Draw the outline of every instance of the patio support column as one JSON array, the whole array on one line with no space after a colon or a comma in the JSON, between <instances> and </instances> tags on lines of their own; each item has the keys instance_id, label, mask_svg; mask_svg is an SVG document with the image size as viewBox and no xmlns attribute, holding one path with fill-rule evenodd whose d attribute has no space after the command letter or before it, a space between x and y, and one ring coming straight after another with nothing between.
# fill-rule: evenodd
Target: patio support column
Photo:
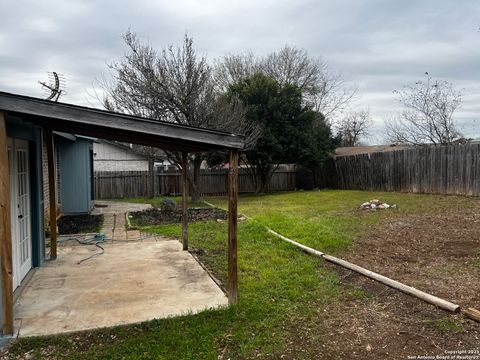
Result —
<instances>
[{"instance_id":1,"label":"patio support column","mask_svg":"<svg viewBox=\"0 0 480 360\"><path fill-rule=\"evenodd\" d=\"M188 250L188 207L187 203L188 197L187 181L188 161L188 156L187 152L182 152L182 242L183 250Z\"/></svg>"},{"instance_id":2,"label":"patio support column","mask_svg":"<svg viewBox=\"0 0 480 360\"><path fill-rule=\"evenodd\" d=\"M50 239L50 260L55 260L57 257L57 210L56 187L56 162L54 144L54 138L52 130L48 129L45 131L46 135L48 169L49 198L49 205L50 231L51 235Z\"/></svg>"},{"instance_id":3,"label":"patio support column","mask_svg":"<svg viewBox=\"0 0 480 360\"><path fill-rule=\"evenodd\" d=\"M7 146L6 123L4 113L0 111L0 243L1 280L2 282L2 316L3 322L2 331L3 335L12 334L14 330L13 323L13 281L12 258L12 240L11 233L10 202L9 172Z\"/></svg>"},{"instance_id":4,"label":"patio support column","mask_svg":"<svg viewBox=\"0 0 480 360\"><path fill-rule=\"evenodd\" d=\"M229 199L228 200L228 298L230 306L238 302L238 286L237 263L237 219L238 187L237 185L238 181L238 164L239 154L238 150L231 150L229 156L228 192Z\"/></svg>"}]
</instances>

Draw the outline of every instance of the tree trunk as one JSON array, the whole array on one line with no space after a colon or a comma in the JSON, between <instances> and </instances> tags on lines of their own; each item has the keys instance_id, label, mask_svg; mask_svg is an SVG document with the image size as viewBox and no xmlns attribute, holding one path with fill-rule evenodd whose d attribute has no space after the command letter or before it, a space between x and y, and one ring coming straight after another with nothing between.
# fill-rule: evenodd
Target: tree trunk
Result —
<instances>
[{"instance_id":1,"label":"tree trunk","mask_svg":"<svg viewBox=\"0 0 480 360\"><path fill-rule=\"evenodd\" d=\"M267 191L269 182L273 174L273 172L271 168L270 168L266 170L265 169L261 169L258 173L258 179L256 189L256 194L268 192Z\"/></svg>"},{"instance_id":2,"label":"tree trunk","mask_svg":"<svg viewBox=\"0 0 480 360\"><path fill-rule=\"evenodd\" d=\"M319 187L317 183L317 178L315 169L310 170L312 171L313 181L313 188L317 188Z\"/></svg>"},{"instance_id":3,"label":"tree trunk","mask_svg":"<svg viewBox=\"0 0 480 360\"><path fill-rule=\"evenodd\" d=\"M149 158L148 169L149 183L148 187L149 193L149 198L153 198L155 195L155 181L154 164L154 160L153 158Z\"/></svg>"},{"instance_id":4,"label":"tree trunk","mask_svg":"<svg viewBox=\"0 0 480 360\"><path fill-rule=\"evenodd\" d=\"M200 171L202 160L203 160L200 154L196 154L193 160L193 180L191 184L191 199L192 203L196 203L200 202L201 198L200 193Z\"/></svg>"}]
</instances>

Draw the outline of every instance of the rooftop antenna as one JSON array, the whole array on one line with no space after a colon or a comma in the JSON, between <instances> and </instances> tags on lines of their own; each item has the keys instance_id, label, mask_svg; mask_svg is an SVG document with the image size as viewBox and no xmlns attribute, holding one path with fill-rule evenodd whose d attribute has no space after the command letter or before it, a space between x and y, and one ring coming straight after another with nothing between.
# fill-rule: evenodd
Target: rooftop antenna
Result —
<instances>
[{"instance_id":1,"label":"rooftop antenna","mask_svg":"<svg viewBox=\"0 0 480 360\"><path fill-rule=\"evenodd\" d=\"M58 72L47 72L48 78L48 82L39 81L40 85L41 84L46 96L45 100L51 100L57 102L60 97L61 96L66 94L65 85L65 77L61 74L56 73Z\"/></svg>"}]
</instances>

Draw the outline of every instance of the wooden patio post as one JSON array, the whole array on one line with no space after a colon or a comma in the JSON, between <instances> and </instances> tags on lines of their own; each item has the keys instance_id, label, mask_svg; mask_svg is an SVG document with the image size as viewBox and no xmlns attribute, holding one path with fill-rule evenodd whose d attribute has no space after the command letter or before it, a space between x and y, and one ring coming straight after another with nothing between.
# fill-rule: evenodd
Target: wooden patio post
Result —
<instances>
[{"instance_id":1,"label":"wooden patio post","mask_svg":"<svg viewBox=\"0 0 480 360\"><path fill-rule=\"evenodd\" d=\"M4 114L0 111L0 242L1 279L2 283L2 314L3 324L2 331L3 335L12 334L14 330L13 321L13 281L12 258L12 240L11 233L10 202L9 172L7 146L6 123Z\"/></svg>"},{"instance_id":2,"label":"wooden patio post","mask_svg":"<svg viewBox=\"0 0 480 360\"><path fill-rule=\"evenodd\" d=\"M187 152L182 152L182 240L183 250L188 250L188 206L187 202L188 198L187 179L188 163L188 159Z\"/></svg>"},{"instance_id":3,"label":"wooden patio post","mask_svg":"<svg viewBox=\"0 0 480 360\"><path fill-rule=\"evenodd\" d=\"M155 174L154 157L152 157L148 159L148 174L149 178L148 183L148 194L149 198L154 198L155 196Z\"/></svg>"},{"instance_id":4,"label":"wooden patio post","mask_svg":"<svg viewBox=\"0 0 480 360\"><path fill-rule=\"evenodd\" d=\"M52 130L46 130L47 159L48 163L49 203L50 231L51 235L50 239L50 260L55 260L57 257L57 210L56 187L56 162L54 144L54 138Z\"/></svg>"},{"instance_id":5,"label":"wooden patio post","mask_svg":"<svg viewBox=\"0 0 480 360\"><path fill-rule=\"evenodd\" d=\"M237 214L238 192L237 182L238 178L238 166L239 152L236 150L231 150L229 156L228 194L229 198L228 201L228 299L230 305L236 304L238 300L238 286L237 263Z\"/></svg>"}]
</instances>

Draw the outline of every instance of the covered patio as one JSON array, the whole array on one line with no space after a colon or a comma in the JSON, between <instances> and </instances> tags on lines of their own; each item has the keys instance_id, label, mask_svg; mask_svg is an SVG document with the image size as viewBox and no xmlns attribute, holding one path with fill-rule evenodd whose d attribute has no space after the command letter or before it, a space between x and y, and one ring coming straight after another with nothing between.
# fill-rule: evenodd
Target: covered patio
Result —
<instances>
[{"instance_id":1,"label":"covered patio","mask_svg":"<svg viewBox=\"0 0 480 360\"><path fill-rule=\"evenodd\" d=\"M20 326L20 335L39 335L116 325L199 311L206 308L236 303L238 299L237 262L237 171L239 151L244 145L241 137L223 132L197 128L83 107L47 101L19 95L0 92L0 239L2 330L3 335L12 335L15 330L14 325ZM182 226L181 243L164 239L155 239L150 241L106 244L105 255L88 262L78 263L90 250L86 247L71 245L57 246L56 224L58 213L56 198L54 131L58 131L92 137L162 148L182 152ZM9 172L7 148L8 123L27 124L41 131L47 143L51 233L49 258L43 257L30 282L25 285L16 305L14 301L12 254L13 247L10 209ZM187 198L187 153L200 153L212 150L225 150L229 152L228 272L227 299L209 276L188 252ZM43 239L36 239L32 236L31 242L36 241L41 244ZM65 317L72 320L67 323Z\"/></svg>"},{"instance_id":2,"label":"covered patio","mask_svg":"<svg viewBox=\"0 0 480 360\"><path fill-rule=\"evenodd\" d=\"M172 316L192 314L205 309L228 306L227 297L189 252L182 250L182 245L176 240L161 238L140 241L102 243L105 253L80 264L78 262L98 252L96 247L71 244L58 246L58 260L48 262L37 270L15 304L15 331L20 337L27 336L46 335L133 323Z\"/></svg>"}]
</instances>

